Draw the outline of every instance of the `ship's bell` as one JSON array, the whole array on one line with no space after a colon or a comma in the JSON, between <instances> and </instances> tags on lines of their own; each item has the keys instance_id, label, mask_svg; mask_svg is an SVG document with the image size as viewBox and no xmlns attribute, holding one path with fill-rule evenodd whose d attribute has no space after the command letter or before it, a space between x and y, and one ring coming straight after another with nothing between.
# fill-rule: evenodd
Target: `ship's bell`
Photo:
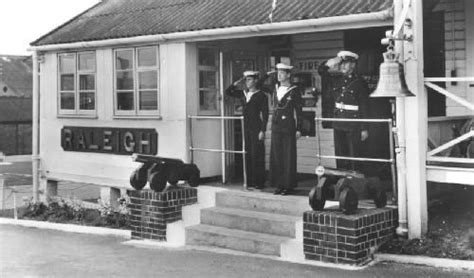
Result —
<instances>
[{"instance_id":1,"label":"ship's bell","mask_svg":"<svg viewBox=\"0 0 474 278\"><path fill-rule=\"evenodd\" d=\"M404 68L402 64L398 62L398 55L392 50L388 50L387 52L383 53L384 61L380 66L380 72L379 79L376 90L370 94L370 97L402 97L415 96L408 88L406 82L404 72Z\"/></svg>"}]
</instances>

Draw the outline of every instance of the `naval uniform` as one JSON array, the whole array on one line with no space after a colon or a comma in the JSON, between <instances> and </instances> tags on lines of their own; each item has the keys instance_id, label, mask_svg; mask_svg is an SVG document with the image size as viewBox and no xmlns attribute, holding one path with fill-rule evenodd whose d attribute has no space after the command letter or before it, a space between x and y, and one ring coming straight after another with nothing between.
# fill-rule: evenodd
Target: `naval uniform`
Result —
<instances>
[{"instance_id":1,"label":"naval uniform","mask_svg":"<svg viewBox=\"0 0 474 278\"><path fill-rule=\"evenodd\" d=\"M361 119L368 118L368 105L369 89L366 81L356 74L352 74L347 76L339 75L329 75L328 68L324 62L319 68L319 72L323 78L329 78L330 87L326 89L327 98L331 99L333 108L332 117L337 118ZM361 130L367 130L367 123L355 122L333 122L332 125L334 129L334 143L336 156L356 157L363 157L364 142L361 141ZM336 159L337 168L363 171L363 163L341 159Z\"/></svg>"},{"instance_id":2,"label":"naval uniform","mask_svg":"<svg viewBox=\"0 0 474 278\"><path fill-rule=\"evenodd\" d=\"M238 90L233 84L230 87L226 89L226 95L242 99L243 107L244 126L245 132L245 149L246 153L245 157L246 161L247 183L249 187L254 187L263 188L265 180L265 155L264 140L259 140L258 136L260 132L265 133L268 120L268 99L266 93L260 90L253 92Z\"/></svg>"},{"instance_id":3,"label":"naval uniform","mask_svg":"<svg viewBox=\"0 0 474 278\"><path fill-rule=\"evenodd\" d=\"M270 179L272 185L281 189L292 189L297 186L296 177L297 168L296 165L297 154L296 141L296 132L301 130L302 120L302 101L301 92L299 88L295 86L291 86L286 89L286 92L282 91L286 87L279 87L277 85L273 94L274 102L274 110L272 119L271 138L270 165ZM278 97L279 91L281 98Z\"/></svg>"}]
</instances>

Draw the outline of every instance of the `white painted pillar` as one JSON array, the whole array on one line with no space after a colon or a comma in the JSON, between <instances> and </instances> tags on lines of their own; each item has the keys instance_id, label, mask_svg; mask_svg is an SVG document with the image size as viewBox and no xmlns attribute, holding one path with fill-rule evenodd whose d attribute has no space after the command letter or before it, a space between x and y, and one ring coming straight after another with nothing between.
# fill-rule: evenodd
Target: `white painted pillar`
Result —
<instances>
[{"instance_id":1,"label":"white painted pillar","mask_svg":"<svg viewBox=\"0 0 474 278\"><path fill-rule=\"evenodd\" d=\"M398 149L396 150L397 176L397 195L398 217L398 226L396 230L397 235L404 237L406 237L408 233L407 208L406 167L406 144L405 135L406 137L405 128L405 98L399 96L396 100L396 126L397 130L396 134L398 141ZM402 7L403 0L394 0L394 24L397 25L402 18ZM395 41L395 51L401 54L399 62L403 63L404 59L403 54L403 41Z\"/></svg>"},{"instance_id":2,"label":"white painted pillar","mask_svg":"<svg viewBox=\"0 0 474 278\"><path fill-rule=\"evenodd\" d=\"M39 147L39 121L40 123L39 104L40 93L39 86L39 67L38 52L34 51L32 56L33 70L32 79L33 77L32 108L32 119L33 117L32 126L32 165L33 201L35 202L39 201L39 168L40 164Z\"/></svg>"},{"instance_id":3,"label":"white painted pillar","mask_svg":"<svg viewBox=\"0 0 474 278\"><path fill-rule=\"evenodd\" d=\"M407 193L408 238L419 238L427 232L427 216L426 163L427 141L427 95L424 85L423 58L423 21L422 0L412 0L410 10L408 17L412 20L413 41L404 43L405 76L409 88L417 96L405 98L405 118L410 120L405 122L406 142L406 171Z\"/></svg>"}]
</instances>

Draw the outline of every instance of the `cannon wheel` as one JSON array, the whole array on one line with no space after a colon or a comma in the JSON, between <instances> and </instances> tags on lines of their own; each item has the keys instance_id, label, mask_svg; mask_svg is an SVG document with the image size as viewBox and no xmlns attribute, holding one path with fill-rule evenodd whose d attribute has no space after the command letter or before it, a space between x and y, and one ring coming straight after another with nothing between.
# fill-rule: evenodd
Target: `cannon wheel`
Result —
<instances>
[{"instance_id":1,"label":"cannon wheel","mask_svg":"<svg viewBox=\"0 0 474 278\"><path fill-rule=\"evenodd\" d=\"M152 173L149 177L150 188L155 191L158 192L162 192L163 190L166 186L167 178L168 178L164 171L159 171Z\"/></svg>"},{"instance_id":2,"label":"cannon wheel","mask_svg":"<svg viewBox=\"0 0 474 278\"><path fill-rule=\"evenodd\" d=\"M143 166L140 167L133 171L130 177L130 184L134 189L139 190L143 189L147 182L147 168Z\"/></svg>"},{"instance_id":3,"label":"cannon wheel","mask_svg":"<svg viewBox=\"0 0 474 278\"><path fill-rule=\"evenodd\" d=\"M169 171L168 180L169 183L174 186L177 185L177 184L179 180L179 171L178 167L170 167Z\"/></svg>"},{"instance_id":4,"label":"cannon wheel","mask_svg":"<svg viewBox=\"0 0 474 278\"><path fill-rule=\"evenodd\" d=\"M375 204L377 208L382 208L386 206L387 202L387 198L386 194L385 189L378 189L380 190L376 190L375 194L374 199L373 198Z\"/></svg>"},{"instance_id":5,"label":"cannon wheel","mask_svg":"<svg viewBox=\"0 0 474 278\"><path fill-rule=\"evenodd\" d=\"M192 187L196 187L199 185L200 175L200 171L198 167L194 164L190 164L191 174L189 175L188 184Z\"/></svg>"},{"instance_id":6,"label":"cannon wheel","mask_svg":"<svg viewBox=\"0 0 474 278\"><path fill-rule=\"evenodd\" d=\"M358 198L357 194L353 188L349 187L345 187L341 192L339 198L339 205L344 214L352 214L357 210L358 204Z\"/></svg>"},{"instance_id":7,"label":"cannon wheel","mask_svg":"<svg viewBox=\"0 0 474 278\"><path fill-rule=\"evenodd\" d=\"M326 199L325 201L325 199L322 195L320 200L317 197L317 186L313 187L309 194L309 203L311 207L314 211L322 211L324 208Z\"/></svg>"}]
</instances>

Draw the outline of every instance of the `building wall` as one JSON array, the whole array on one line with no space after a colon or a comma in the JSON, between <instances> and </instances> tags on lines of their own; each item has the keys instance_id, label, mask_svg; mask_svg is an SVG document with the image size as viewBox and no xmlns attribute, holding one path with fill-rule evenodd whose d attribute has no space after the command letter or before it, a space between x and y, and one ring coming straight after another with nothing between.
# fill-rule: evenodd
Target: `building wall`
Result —
<instances>
[{"instance_id":1,"label":"building wall","mask_svg":"<svg viewBox=\"0 0 474 278\"><path fill-rule=\"evenodd\" d=\"M160 83L159 104L161 119L114 118L113 89L113 48L96 49L97 69L97 92L97 118L68 117L58 116L58 80L57 53L45 53L44 62L40 65L42 74L40 84L41 95L40 106L40 144L41 168L46 177L53 179L61 179L121 186L128 186L129 174L140 164L132 162L130 156L124 155L72 152L63 150L61 146L61 128L66 126L101 127L132 128L148 128L155 129L158 134L158 156L179 158L184 160L188 159L186 144L186 104L186 94L187 88L186 75L181 74L186 71L186 45L182 43L160 45Z\"/></svg>"},{"instance_id":2,"label":"building wall","mask_svg":"<svg viewBox=\"0 0 474 278\"><path fill-rule=\"evenodd\" d=\"M444 11L445 25L445 48L446 70L446 77L461 77L474 76L474 72L472 66L473 36L467 33L472 31L472 19L466 15L473 14L474 10L472 3L468 0L442 0L434 9L434 11ZM463 98L473 101L472 90L469 86L470 82L458 82L455 84L449 82L445 85L447 90ZM447 98L446 101L446 116L452 116L467 115L471 112L463 106ZM471 22L470 26L467 22Z\"/></svg>"},{"instance_id":3,"label":"building wall","mask_svg":"<svg viewBox=\"0 0 474 278\"><path fill-rule=\"evenodd\" d=\"M331 58L336 56L337 52L344 48L344 35L343 31L335 31L333 32L315 33L292 35L292 50L291 54L294 65L298 68L299 62L308 61L313 61L318 62L316 66ZM322 155L334 155L333 129L324 129L319 121L316 130L316 137L303 137L298 140L298 151L297 171L301 173L314 173L315 169L319 162L316 156L320 149ZM316 108L304 108L303 111L315 111L317 117L322 117L321 99L319 99ZM335 167L335 159L322 159L321 164L325 166ZM317 68L310 71L317 72Z\"/></svg>"}]
</instances>

